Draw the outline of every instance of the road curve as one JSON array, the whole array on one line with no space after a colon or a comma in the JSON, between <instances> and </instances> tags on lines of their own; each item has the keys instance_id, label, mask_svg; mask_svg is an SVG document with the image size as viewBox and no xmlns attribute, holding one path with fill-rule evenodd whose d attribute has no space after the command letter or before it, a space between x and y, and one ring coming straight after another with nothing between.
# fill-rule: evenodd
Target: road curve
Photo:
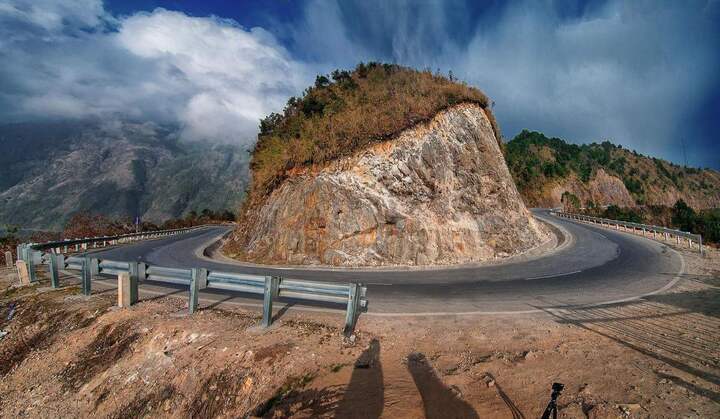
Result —
<instances>
[{"instance_id":1,"label":"road curve","mask_svg":"<svg viewBox=\"0 0 720 419\"><path fill-rule=\"evenodd\" d=\"M271 274L300 279L340 282L359 281L367 284L370 315L429 315L521 313L579 305L592 305L635 298L669 287L684 268L684 261L678 253L661 243L633 235L555 217L538 210L535 216L561 227L571 236L570 243L545 257L501 265L464 267L424 270L344 270L276 268L245 266L212 260L199 256L197 250L225 233L228 227L214 227L164 239L143 242L93 253L101 257L116 260L135 260L166 267L196 267L252 274ZM209 291L200 295L207 301L230 301L246 305L259 305L258 297ZM157 292L172 291L174 287L156 284L151 287Z\"/></svg>"}]
</instances>

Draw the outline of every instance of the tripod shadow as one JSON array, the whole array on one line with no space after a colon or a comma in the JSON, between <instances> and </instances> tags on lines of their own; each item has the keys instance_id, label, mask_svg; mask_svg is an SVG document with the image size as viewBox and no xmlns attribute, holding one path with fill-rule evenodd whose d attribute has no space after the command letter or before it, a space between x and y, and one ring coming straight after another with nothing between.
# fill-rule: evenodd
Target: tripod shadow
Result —
<instances>
[{"instance_id":1,"label":"tripod shadow","mask_svg":"<svg viewBox=\"0 0 720 419\"><path fill-rule=\"evenodd\" d=\"M471 406L459 397L438 378L433 369L428 362L424 354L420 353L413 353L408 356L408 369L422 398L426 418L431 419L439 418L443 419L460 418L480 418Z\"/></svg>"},{"instance_id":2,"label":"tripod shadow","mask_svg":"<svg viewBox=\"0 0 720 419\"><path fill-rule=\"evenodd\" d=\"M494 382L494 386L498 394L506 405L510 411L513 419L525 419L524 415L505 392L491 373L485 373L484 379L487 381L491 381Z\"/></svg>"}]
</instances>

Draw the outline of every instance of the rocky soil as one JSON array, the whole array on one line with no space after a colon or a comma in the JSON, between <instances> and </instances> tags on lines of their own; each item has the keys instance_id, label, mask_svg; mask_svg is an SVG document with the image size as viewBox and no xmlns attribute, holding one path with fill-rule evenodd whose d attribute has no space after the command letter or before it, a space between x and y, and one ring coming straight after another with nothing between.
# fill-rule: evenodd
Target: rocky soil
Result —
<instances>
[{"instance_id":1,"label":"rocky soil","mask_svg":"<svg viewBox=\"0 0 720 419\"><path fill-rule=\"evenodd\" d=\"M298 170L271 194L263 206L250 216L250 221L236 233L232 244L226 248L226 254L248 261L263 263L314 264L353 266L455 264L503 258L535 247L550 238L546 228L535 221L525 207L507 168L490 123L481 107L469 105L460 105L440 113L430 122L405 131L396 139L377 144L350 157L339 159L326 166Z\"/></svg>"},{"instance_id":2,"label":"rocky soil","mask_svg":"<svg viewBox=\"0 0 720 419\"><path fill-rule=\"evenodd\" d=\"M602 206L610 205L614 204L623 207L631 207L635 206L635 201L620 178L609 174L602 169L598 169L596 175L586 183L583 182L574 175L559 182L546 185L547 191L538 198L537 204L541 207L550 208L554 208L562 206L562 193L569 192L578 197L582 205L588 202L593 202L597 205Z\"/></svg>"},{"instance_id":3,"label":"rocky soil","mask_svg":"<svg viewBox=\"0 0 720 419\"><path fill-rule=\"evenodd\" d=\"M279 319L271 329L258 329L259 313L222 306L204 308L194 316L186 315L186 296L151 298L141 292L142 302L129 309L115 309L113 291L97 292L90 298L81 297L76 285L52 292L44 279L38 287L6 288L14 279L8 271L0 272L0 284L5 290L0 298L0 330L9 333L0 339L0 417L260 417L515 418L539 418L548 401L552 382L566 384L558 403L561 418L707 418L720 416L720 253L710 249L708 257L700 258L696 252L682 251L688 267L672 290L636 301L598 307L579 307L522 315L503 315L391 318L362 315L356 336L348 341L340 335L341 314L289 311L278 314Z\"/></svg>"}]
</instances>

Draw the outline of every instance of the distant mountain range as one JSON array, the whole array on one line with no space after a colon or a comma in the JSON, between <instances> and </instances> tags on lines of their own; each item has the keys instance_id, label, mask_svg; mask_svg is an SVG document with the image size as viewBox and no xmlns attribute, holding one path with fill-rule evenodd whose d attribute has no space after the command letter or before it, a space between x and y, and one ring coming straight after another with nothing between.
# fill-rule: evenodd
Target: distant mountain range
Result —
<instances>
[{"instance_id":1,"label":"distant mountain range","mask_svg":"<svg viewBox=\"0 0 720 419\"><path fill-rule=\"evenodd\" d=\"M180 141L177 127L151 123L86 121L81 122L25 123L0 125L0 227L9 224L35 229L60 229L72 214L82 211L117 217L140 217L146 221L159 222L204 209L238 211L249 180L249 153L238 145ZM504 145L505 158L520 193L528 206L552 207L561 205L565 194L582 206L615 204L620 206L673 205L680 198L696 209L720 208L720 171L684 167L662 160L642 155L610 143L576 145L535 132L524 131Z\"/></svg>"},{"instance_id":2,"label":"distant mountain range","mask_svg":"<svg viewBox=\"0 0 720 419\"><path fill-rule=\"evenodd\" d=\"M26 123L0 125L0 224L12 224L25 227L59 229L74 212L85 211L116 217L140 217L147 221L159 222L203 209L237 211L242 200L248 179L249 156L246 150L234 145L179 141L177 128L158 125L153 123L84 121L80 122Z\"/></svg>"},{"instance_id":3,"label":"distant mountain range","mask_svg":"<svg viewBox=\"0 0 720 419\"><path fill-rule=\"evenodd\" d=\"M539 132L523 131L512 140L505 144L505 157L516 184L527 205L537 207L553 207L561 205L564 196L581 207L603 206L613 204L623 207L631 207L651 205L672 206L681 199L695 209L720 208L720 171L687 167L640 154L609 142L578 145L569 143L557 138L549 138Z\"/></svg>"}]
</instances>

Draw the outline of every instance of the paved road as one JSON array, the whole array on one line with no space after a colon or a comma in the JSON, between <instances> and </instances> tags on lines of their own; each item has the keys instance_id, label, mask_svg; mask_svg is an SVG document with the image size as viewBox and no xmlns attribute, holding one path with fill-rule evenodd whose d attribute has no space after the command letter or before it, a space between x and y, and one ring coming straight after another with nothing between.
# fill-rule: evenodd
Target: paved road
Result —
<instances>
[{"instance_id":1,"label":"paved road","mask_svg":"<svg viewBox=\"0 0 720 419\"><path fill-rule=\"evenodd\" d=\"M198 255L197 251L225 233L228 227L214 227L160 240L149 241L97 252L102 257L115 260L136 260L167 267L201 267L217 270L255 274L275 274L292 278L342 282L359 281L367 284L371 315L403 315L525 312L571 305L583 305L622 300L657 291L671 283L684 267L681 256L663 244L626 233L597 227L559 218L537 210L536 216L563 228L570 236L568 243L546 257L502 265L423 270L359 270L279 269L245 266L210 260ZM200 295L207 301L229 300L239 304L258 305L257 297L209 291ZM177 290L173 287L158 284L148 287L156 293Z\"/></svg>"}]
</instances>

